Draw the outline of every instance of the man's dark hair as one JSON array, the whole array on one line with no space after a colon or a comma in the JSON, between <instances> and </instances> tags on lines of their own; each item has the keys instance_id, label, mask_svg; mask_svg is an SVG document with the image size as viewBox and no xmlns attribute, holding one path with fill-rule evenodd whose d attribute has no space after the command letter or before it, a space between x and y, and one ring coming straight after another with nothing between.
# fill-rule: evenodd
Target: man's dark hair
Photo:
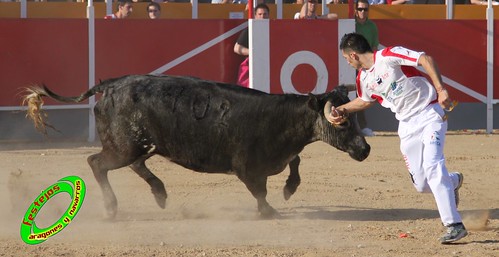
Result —
<instances>
[{"instance_id":1,"label":"man's dark hair","mask_svg":"<svg viewBox=\"0 0 499 257\"><path fill-rule=\"evenodd\" d=\"M161 9L160 5L156 2L151 2L147 5L146 9L147 7L146 11L148 12L149 11L149 7L151 6L155 6L160 12L161 10Z\"/></svg>"},{"instance_id":2,"label":"man's dark hair","mask_svg":"<svg viewBox=\"0 0 499 257\"><path fill-rule=\"evenodd\" d=\"M127 3L132 4L133 4L133 1L131 0L117 0L116 10L117 9L118 11L120 6L125 6Z\"/></svg>"},{"instance_id":3,"label":"man's dark hair","mask_svg":"<svg viewBox=\"0 0 499 257\"><path fill-rule=\"evenodd\" d=\"M268 6L264 3L262 3L258 4L255 8L254 11L255 15L257 11L259 9L266 9L269 14L270 14L270 10Z\"/></svg>"},{"instance_id":4,"label":"man's dark hair","mask_svg":"<svg viewBox=\"0 0 499 257\"><path fill-rule=\"evenodd\" d=\"M356 33L348 33L350 34L345 34L342 38L340 42L340 50L352 50L356 52L357 53L362 54L368 52L372 52L372 49L365 37L363 35Z\"/></svg>"}]
</instances>

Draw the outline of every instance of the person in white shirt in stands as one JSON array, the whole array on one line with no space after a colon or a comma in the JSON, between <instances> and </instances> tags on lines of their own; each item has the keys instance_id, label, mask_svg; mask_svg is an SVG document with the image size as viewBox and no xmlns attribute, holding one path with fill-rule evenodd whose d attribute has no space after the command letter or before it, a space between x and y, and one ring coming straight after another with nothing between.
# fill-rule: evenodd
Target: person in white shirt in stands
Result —
<instances>
[{"instance_id":1,"label":"person in white shirt in stands","mask_svg":"<svg viewBox=\"0 0 499 257\"><path fill-rule=\"evenodd\" d=\"M338 15L334 13L330 13L323 15L317 15L316 12L316 6L318 2L318 0L309 0L305 3L304 3L300 11L295 14L294 19L325 19L334 20L338 19Z\"/></svg>"},{"instance_id":2,"label":"person in white shirt in stands","mask_svg":"<svg viewBox=\"0 0 499 257\"><path fill-rule=\"evenodd\" d=\"M470 0L470 4L479 5L488 5L488 1L486 0ZM490 3L493 5L499 5L499 2L494 0Z\"/></svg>"},{"instance_id":3,"label":"person in white shirt in stands","mask_svg":"<svg viewBox=\"0 0 499 257\"><path fill-rule=\"evenodd\" d=\"M103 18L106 19L123 19L129 16L133 11L132 0L118 0L117 5L117 12L113 14L107 15Z\"/></svg>"},{"instance_id":4,"label":"person in white shirt in stands","mask_svg":"<svg viewBox=\"0 0 499 257\"><path fill-rule=\"evenodd\" d=\"M414 186L419 193L433 193L442 224L447 227L447 232L440 239L441 244L448 244L461 239L467 235L467 231L457 210L459 199L459 190L463 183L463 175L458 172L448 172L445 163L444 151L445 135L447 131L447 117L443 109L448 108L449 112L454 105L445 87L438 67L434 59L423 52L419 52L399 46L390 47L374 52L365 37L357 33L351 33L343 36L340 42L340 48L342 55L351 67L359 71L357 77L357 87L358 97L350 102L337 107L332 107L330 115L326 117L331 123L337 125L346 121L346 114L356 112L370 107L377 102L395 113L395 117L399 122L398 133L400 140L400 148ZM416 67L422 66L430 79L429 81Z\"/></svg>"}]
</instances>

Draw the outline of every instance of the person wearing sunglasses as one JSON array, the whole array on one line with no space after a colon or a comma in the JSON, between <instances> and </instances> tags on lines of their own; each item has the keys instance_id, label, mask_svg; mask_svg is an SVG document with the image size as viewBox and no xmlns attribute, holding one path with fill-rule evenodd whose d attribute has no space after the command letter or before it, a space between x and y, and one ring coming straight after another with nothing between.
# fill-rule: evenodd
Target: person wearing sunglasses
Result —
<instances>
[{"instance_id":1,"label":"person wearing sunglasses","mask_svg":"<svg viewBox=\"0 0 499 257\"><path fill-rule=\"evenodd\" d=\"M151 19L159 19L161 15L161 9L160 5L156 2L150 2L147 6L148 17Z\"/></svg>"},{"instance_id":2,"label":"person wearing sunglasses","mask_svg":"<svg viewBox=\"0 0 499 257\"><path fill-rule=\"evenodd\" d=\"M457 208L459 201L459 190L463 183L463 175L458 172L451 172L447 170L444 154L445 135L448 127L446 114L455 106L447 91L437 64L433 57L423 52L416 51L400 46L389 47L373 52L366 38L357 33L349 33L342 37L339 47L342 55L351 67L359 71L356 82L358 97L346 104L331 109L331 114L326 117L332 124L338 125L344 122L344 116L371 107L377 102L383 107L388 108L395 114L395 118L399 121L398 132L400 143L400 149L414 187L419 193L432 193L443 225L447 227L447 231L440 239L441 244L448 244L461 239L468 234ZM418 70L416 66L422 66L429 79Z\"/></svg>"},{"instance_id":3,"label":"person wearing sunglasses","mask_svg":"<svg viewBox=\"0 0 499 257\"><path fill-rule=\"evenodd\" d=\"M373 51L377 51L379 45L378 30L377 26L373 21L368 18L370 4L369 4L368 0L358 0L356 4L355 13L355 28L356 32L363 35L368 41Z\"/></svg>"},{"instance_id":4,"label":"person wearing sunglasses","mask_svg":"<svg viewBox=\"0 0 499 257\"><path fill-rule=\"evenodd\" d=\"M378 30L377 26L373 21L368 18L370 4L368 0L357 0L355 7L355 24L356 32L363 35L367 40L373 51L377 51L379 45ZM375 136L374 132L367 125L367 120L364 111L359 111L357 114L357 118L359 126L363 135L366 136ZM355 91L355 88L349 88L350 91Z\"/></svg>"}]
</instances>

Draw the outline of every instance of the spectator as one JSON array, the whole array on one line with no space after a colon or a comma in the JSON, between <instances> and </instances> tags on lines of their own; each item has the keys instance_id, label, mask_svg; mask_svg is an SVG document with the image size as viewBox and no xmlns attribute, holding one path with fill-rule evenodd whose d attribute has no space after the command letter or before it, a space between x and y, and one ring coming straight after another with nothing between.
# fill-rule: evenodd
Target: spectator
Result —
<instances>
[{"instance_id":1,"label":"spectator","mask_svg":"<svg viewBox=\"0 0 499 257\"><path fill-rule=\"evenodd\" d=\"M147 6L146 10L147 10L149 18L152 19L160 19L161 13L161 9L160 5L156 2L150 2Z\"/></svg>"},{"instance_id":2,"label":"spectator","mask_svg":"<svg viewBox=\"0 0 499 257\"><path fill-rule=\"evenodd\" d=\"M300 11L295 14L294 19L327 19L334 20L338 19L338 18L337 14L333 13L326 14L324 15L320 15L320 16L316 14L316 6L318 2L317 0L308 0L308 2L303 4L303 5Z\"/></svg>"},{"instance_id":3,"label":"spectator","mask_svg":"<svg viewBox=\"0 0 499 257\"><path fill-rule=\"evenodd\" d=\"M129 16L133 11L132 0L118 0L117 5L117 12L113 14L107 15L103 18L106 19L123 19Z\"/></svg>"},{"instance_id":4,"label":"spectator","mask_svg":"<svg viewBox=\"0 0 499 257\"><path fill-rule=\"evenodd\" d=\"M386 4L386 1L384 0L370 0L367 2L371 5L384 4Z\"/></svg>"},{"instance_id":5,"label":"spectator","mask_svg":"<svg viewBox=\"0 0 499 257\"><path fill-rule=\"evenodd\" d=\"M488 1L484 0L470 0L470 3L476 5L488 5ZM499 2L493 0L492 3L492 5L499 5Z\"/></svg>"},{"instance_id":6,"label":"spectator","mask_svg":"<svg viewBox=\"0 0 499 257\"><path fill-rule=\"evenodd\" d=\"M363 35L368 41L373 51L377 51L379 44L378 29L376 25L373 21L368 18L370 4L369 4L368 0L358 0L356 4L355 11L355 26L356 32Z\"/></svg>"},{"instance_id":7,"label":"spectator","mask_svg":"<svg viewBox=\"0 0 499 257\"><path fill-rule=\"evenodd\" d=\"M249 34L248 27L241 32L237 41L234 46L234 53L244 56L249 56ZM240 65L238 72L238 79L237 84L244 87L249 87L249 58L247 57ZM268 6L263 3L256 5L254 12L254 19L268 19L270 11Z\"/></svg>"},{"instance_id":8,"label":"spectator","mask_svg":"<svg viewBox=\"0 0 499 257\"><path fill-rule=\"evenodd\" d=\"M391 5L395 5L406 4L406 3L410 4L413 0L386 0L386 3Z\"/></svg>"},{"instance_id":9,"label":"spectator","mask_svg":"<svg viewBox=\"0 0 499 257\"><path fill-rule=\"evenodd\" d=\"M348 2L348 0L327 0L327 4L347 4Z\"/></svg>"},{"instance_id":10,"label":"spectator","mask_svg":"<svg viewBox=\"0 0 499 257\"><path fill-rule=\"evenodd\" d=\"M379 45L378 30L376 25L373 21L368 18L369 10L370 5L368 0L357 0L355 8L355 28L356 32L362 35L366 38L374 53L377 51ZM357 113L357 119L362 133L366 136L374 136L374 132L369 128L367 126L367 121L363 110ZM354 87L353 90L357 90Z\"/></svg>"}]
</instances>

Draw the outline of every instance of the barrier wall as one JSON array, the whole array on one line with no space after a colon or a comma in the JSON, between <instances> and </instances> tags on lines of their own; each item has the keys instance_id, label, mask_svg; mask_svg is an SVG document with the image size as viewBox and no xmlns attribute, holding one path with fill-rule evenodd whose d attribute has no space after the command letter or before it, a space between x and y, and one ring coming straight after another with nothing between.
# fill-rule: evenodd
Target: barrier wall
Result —
<instances>
[{"instance_id":1,"label":"barrier wall","mask_svg":"<svg viewBox=\"0 0 499 257\"><path fill-rule=\"evenodd\" d=\"M370 7L370 19L446 19L446 5L437 5L424 4L420 5L375 5ZM27 2L27 18L86 18L86 13L87 3L67 2ZM230 19L230 12L239 12L246 16L245 5L237 4L198 4L198 19ZM187 3L162 3L162 19L192 19L191 4ZM454 5L454 19L486 19L486 6L472 5ZM20 18L20 2L0 2L0 18ZM148 18L146 11L147 3L134 3L133 14L129 17L132 19L141 19ZM327 6L330 12L337 13L340 18L344 19L348 18L348 5L344 4L337 5L331 4ZM293 4L283 4L283 19L292 19L295 13L300 10L301 5ZM99 2L94 4L96 17L104 17L106 14L106 4ZM270 18L277 18L277 9L276 5L270 4ZM499 6L494 6L494 19L499 19ZM318 6L318 13L321 13L321 6ZM115 4L112 11L115 12Z\"/></svg>"},{"instance_id":2,"label":"barrier wall","mask_svg":"<svg viewBox=\"0 0 499 257\"><path fill-rule=\"evenodd\" d=\"M247 26L246 20L166 20L153 21L145 19L110 20L97 19L95 23L95 81L128 74L161 73L175 75L187 75L231 83L235 83L238 66L243 58L233 53L233 46L241 30ZM30 140L37 137L30 122L22 118L24 113L5 112L11 110L19 111L21 89L32 84L45 83L56 92L65 95L78 95L88 88L88 21L84 19L0 19L1 76L0 119L9 121L0 123L0 139ZM484 128L486 123L484 99L486 92L486 20L460 20L456 21L440 20L377 20L381 44L387 46L399 44L416 50L423 50L435 57L453 98L460 100L460 107L453 111L451 117L462 117L461 122L450 123L449 129L474 128ZM268 57L258 59L269 67L269 76L260 78L268 80L269 91L275 93L295 91L299 93L313 92L318 93L331 89L339 83L339 66L345 64L338 52L337 40L344 33L342 22L351 20L330 21L316 20L302 21L280 20L267 20L265 32L257 32L258 37L266 37L270 51ZM61 107L49 100L47 104L51 116L50 120L58 122L53 124L66 134L57 136L65 138L81 138L82 130L88 132L89 105L74 107L80 110L50 110L50 106ZM304 53L315 60L299 65L284 65L295 53ZM370 123L373 129L393 129L392 124L397 124L391 114L390 118L376 119L383 124ZM494 99L499 99L499 76L494 77ZM499 51L495 50L493 71L499 71ZM499 111L495 111L494 128L499 127ZM323 62L326 70L318 72L314 65ZM317 81L325 81L326 88L317 89ZM499 40L495 40L495 49L499 49ZM499 31L495 30L494 38L499 38ZM473 104L472 108L466 108L466 103ZM493 26L499 27L499 20ZM88 113L80 117L73 116Z\"/></svg>"}]
</instances>

